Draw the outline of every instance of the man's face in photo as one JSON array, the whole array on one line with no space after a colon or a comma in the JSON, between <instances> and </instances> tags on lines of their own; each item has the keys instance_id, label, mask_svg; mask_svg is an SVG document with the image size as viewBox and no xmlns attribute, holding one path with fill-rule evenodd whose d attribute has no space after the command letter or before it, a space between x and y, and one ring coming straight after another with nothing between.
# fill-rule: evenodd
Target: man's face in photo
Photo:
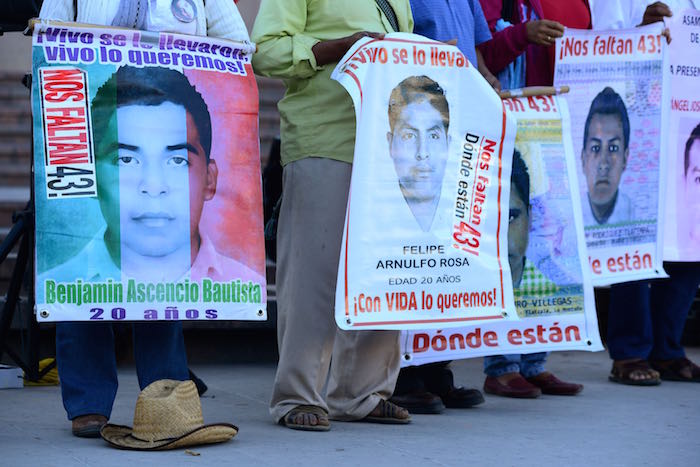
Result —
<instances>
[{"instance_id":1,"label":"man's face in photo","mask_svg":"<svg viewBox=\"0 0 700 467\"><path fill-rule=\"evenodd\" d=\"M509 204L508 245L508 258L514 287L518 287L522 279L524 267L524 260L528 246L530 225L530 213L528 205L521 197L514 183L511 182Z\"/></svg>"},{"instance_id":2,"label":"man's face in photo","mask_svg":"<svg viewBox=\"0 0 700 467\"><path fill-rule=\"evenodd\" d=\"M420 202L428 202L439 196L441 189L448 153L448 137L441 113L426 100L407 104L401 111L397 119L392 133L387 134L391 154L402 191L407 201Z\"/></svg>"},{"instance_id":3,"label":"man's face in photo","mask_svg":"<svg viewBox=\"0 0 700 467\"><path fill-rule=\"evenodd\" d=\"M612 201L618 189L621 176L626 167L628 151L625 147L623 128L619 114L594 114L591 119L588 130L588 136L582 151L582 164L587 183L589 197L592 204L599 205L604 205Z\"/></svg>"},{"instance_id":4,"label":"man's face in photo","mask_svg":"<svg viewBox=\"0 0 700 467\"><path fill-rule=\"evenodd\" d=\"M685 188L686 198L689 214L688 220L690 229L690 236L695 242L700 243L700 139L696 139L692 144L688 153L688 168L685 177Z\"/></svg>"},{"instance_id":5,"label":"man's face in photo","mask_svg":"<svg viewBox=\"0 0 700 467\"><path fill-rule=\"evenodd\" d=\"M115 111L118 140L109 151L109 156L98 160L98 179L100 203L109 231L120 231L121 245L142 256L162 257L191 246L191 238L198 239L198 226L204 201L213 198L216 188L216 167L213 160L209 164L191 115L180 105L170 102L165 102L159 105L128 105L120 107Z\"/></svg>"}]
</instances>

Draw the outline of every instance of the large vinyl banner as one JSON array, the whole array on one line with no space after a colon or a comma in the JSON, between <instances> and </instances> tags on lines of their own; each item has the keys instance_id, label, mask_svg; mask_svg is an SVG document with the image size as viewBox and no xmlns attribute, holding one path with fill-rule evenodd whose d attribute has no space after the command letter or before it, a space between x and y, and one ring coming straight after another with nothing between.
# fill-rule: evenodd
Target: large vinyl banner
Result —
<instances>
[{"instance_id":1,"label":"large vinyl banner","mask_svg":"<svg viewBox=\"0 0 700 467\"><path fill-rule=\"evenodd\" d=\"M666 41L661 36L661 24L627 30L595 31L567 30L565 36L556 42L556 63L555 86L568 85L572 91L566 96L571 114L573 145L576 156L586 241L594 286L665 276L662 268L663 198L665 191L665 163L659 156L662 148L661 115L666 93L662 59Z\"/></svg>"},{"instance_id":2,"label":"large vinyl banner","mask_svg":"<svg viewBox=\"0 0 700 467\"><path fill-rule=\"evenodd\" d=\"M384 40L362 39L344 56L333 75L352 95L358 120L352 177L336 291L336 321L342 329L399 329L454 326L467 322L485 322L518 319L514 309L507 253L507 212L514 126L498 96L456 47L410 34L389 34Z\"/></svg>"},{"instance_id":3,"label":"large vinyl banner","mask_svg":"<svg viewBox=\"0 0 700 467\"><path fill-rule=\"evenodd\" d=\"M601 350L592 287L587 262L576 173L576 162L571 144L568 111L565 101L555 96L536 96L506 99L505 105L517 119L517 132L511 178L508 236L508 253L519 321L501 321L454 329L411 331L403 332L401 340L404 366L498 354L528 353L555 350Z\"/></svg>"},{"instance_id":4,"label":"large vinyl banner","mask_svg":"<svg viewBox=\"0 0 700 467\"><path fill-rule=\"evenodd\" d=\"M670 27L672 40L668 50L668 70L670 74L670 101L665 101L669 112L667 139L668 185L666 203L666 215L664 243L664 259L675 261L700 261L700 10L689 10L674 14Z\"/></svg>"},{"instance_id":5,"label":"large vinyl banner","mask_svg":"<svg viewBox=\"0 0 700 467\"><path fill-rule=\"evenodd\" d=\"M257 88L250 64L251 46L211 38L107 28L67 27L46 23L35 26L33 40L34 189L36 213L36 299L38 320L55 321L110 320L176 320L267 319L257 121L258 105Z\"/></svg>"}]
</instances>

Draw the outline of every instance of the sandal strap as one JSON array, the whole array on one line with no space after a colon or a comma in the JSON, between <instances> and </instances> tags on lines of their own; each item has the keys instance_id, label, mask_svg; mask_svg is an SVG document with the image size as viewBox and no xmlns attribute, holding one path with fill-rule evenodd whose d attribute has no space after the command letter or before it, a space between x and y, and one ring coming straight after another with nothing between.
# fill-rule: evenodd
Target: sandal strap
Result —
<instances>
[{"instance_id":1,"label":"sandal strap","mask_svg":"<svg viewBox=\"0 0 700 467\"><path fill-rule=\"evenodd\" d=\"M312 414L318 417L327 419L328 415L326 411L322 408L318 406L310 405L299 405L290 410L284 417L285 420L289 420L293 417L301 413L304 414Z\"/></svg>"},{"instance_id":2,"label":"sandal strap","mask_svg":"<svg viewBox=\"0 0 700 467\"><path fill-rule=\"evenodd\" d=\"M668 372L672 372L679 375L683 370L688 369L691 375L691 378L700 376L700 367L686 357L682 357L674 359L662 361L654 361L653 365L663 371Z\"/></svg>"},{"instance_id":3,"label":"sandal strap","mask_svg":"<svg viewBox=\"0 0 700 467\"><path fill-rule=\"evenodd\" d=\"M379 403L378 402L379 413L378 417L385 418L396 418L398 411L399 407L395 404L387 400L381 399Z\"/></svg>"},{"instance_id":4,"label":"sandal strap","mask_svg":"<svg viewBox=\"0 0 700 467\"><path fill-rule=\"evenodd\" d=\"M648 361L639 359L641 360L637 360L621 363L617 362L613 363L612 372L614 374L624 378L629 378L632 372L639 371L645 372L648 374L653 374L658 373L650 365Z\"/></svg>"}]
</instances>

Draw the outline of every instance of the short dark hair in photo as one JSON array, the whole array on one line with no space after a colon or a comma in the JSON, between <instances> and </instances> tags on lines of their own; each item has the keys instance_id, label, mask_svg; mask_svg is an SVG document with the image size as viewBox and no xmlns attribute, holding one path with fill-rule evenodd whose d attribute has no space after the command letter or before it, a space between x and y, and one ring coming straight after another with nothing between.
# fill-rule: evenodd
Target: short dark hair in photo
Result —
<instances>
[{"instance_id":1,"label":"short dark hair in photo","mask_svg":"<svg viewBox=\"0 0 700 467\"><path fill-rule=\"evenodd\" d=\"M512 170L511 175L511 183L515 185L516 190L521 198L525 205L529 205L530 187L530 179L528 169L524 161L520 152L516 149L513 154Z\"/></svg>"},{"instance_id":2,"label":"short dark hair in photo","mask_svg":"<svg viewBox=\"0 0 700 467\"><path fill-rule=\"evenodd\" d=\"M396 87L392 89L389 100L388 114L391 132L392 132L403 108L412 103L418 103L426 101L430 104L440 113L446 133L449 127L449 106L444 91L437 82L426 76L411 76L400 82Z\"/></svg>"},{"instance_id":3,"label":"short dark hair in photo","mask_svg":"<svg viewBox=\"0 0 700 467\"><path fill-rule=\"evenodd\" d=\"M199 133L201 144L204 150L208 161L210 157L212 140L211 117L207 106L201 95L182 72L162 67L146 67L140 68L129 66L122 66L99 88L92 102L91 108L95 135L98 140L107 130L107 126L112 115L118 107L132 105L155 106L168 102L183 106L190 113Z\"/></svg>"},{"instance_id":4,"label":"short dark hair in photo","mask_svg":"<svg viewBox=\"0 0 700 467\"><path fill-rule=\"evenodd\" d=\"M690 163L689 156L691 147L695 141L700 141L700 124L698 124L693 130L690 135L687 141L685 146L684 157L684 169L685 167L684 173L687 175Z\"/></svg>"},{"instance_id":5,"label":"short dark hair in photo","mask_svg":"<svg viewBox=\"0 0 700 467\"><path fill-rule=\"evenodd\" d=\"M627 149L629 145L630 125L628 114L624 101L619 94L610 87L605 87L593 100L585 123L584 132L584 147L588 139L590 122L595 114L608 115L617 115L620 119L623 131L624 141L624 148Z\"/></svg>"}]
</instances>

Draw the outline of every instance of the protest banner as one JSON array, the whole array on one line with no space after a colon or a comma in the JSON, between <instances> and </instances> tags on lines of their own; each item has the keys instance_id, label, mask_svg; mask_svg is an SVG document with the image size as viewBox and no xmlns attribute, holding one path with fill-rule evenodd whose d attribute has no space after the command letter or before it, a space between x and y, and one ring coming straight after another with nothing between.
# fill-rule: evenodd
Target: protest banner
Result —
<instances>
[{"instance_id":1,"label":"protest banner","mask_svg":"<svg viewBox=\"0 0 700 467\"><path fill-rule=\"evenodd\" d=\"M579 160L577 166L588 257L594 286L666 276L662 267L664 194L665 188L665 164L660 155L662 145L661 116L668 84L663 71L663 58L666 42L661 36L662 25L657 24L628 30L604 31L584 31L568 29L563 37L556 42L555 86L568 85L572 91L566 97L570 111L574 152Z\"/></svg>"},{"instance_id":2,"label":"protest banner","mask_svg":"<svg viewBox=\"0 0 700 467\"><path fill-rule=\"evenodd\" d=\"M258 93L249 58L255 46L206 37L40 22L34 27L32 105L34 132L34 193L36 216L36 291L37 319L47 321L182 320L267 319L258 140Z\"/></svg>"},{"instance_id":3,"label":"protest banner","mask_svg":"<svg viewBox=\"0 0 700 467\"><path fill-rule=\"evenodd\" d=\"M663 68L669 73L670 87L670 99L665 102L665 109L668 113L667 140L665 147L667 151L665 158L668 164L668 178L666 198L666 216L664 240L664 259L672 261L700 261L700 59L700 10L687 10L674 14L669 26L672 41L668 48L668 65Z\"/></svg>"},{"instance_id":4,"label":"protest banner","mask_svg":"<svg viewBox=\"0 0 700 467\"><path fill-rule=\"evenodd\" d=\"M419 365L433 362L499 354L515 354L559 350L602 350L598 329L592 286L588 269L576 172L576 161L573 152L566 101L555 95L505 98L506 109L518 120L511 180L508 237L508 252L517 311L521 321L503 321L452 329L405 331L401 337L403 366Z\"/></svg>"},{"instance_id":5,"label":"protest banner","mask_svg":"<svg viewBox=\"0 0 700 467\"><path fill-rule=\"evenodd\" d=\"M456 47L411 34L388 34L384 40L365 38L348 51L331 75L347 89L355 104L357 127L352 178L346 217L336 293L336 322L341 329L399 329L454 326L468 322L516 320L506 250L507 209L514 126L498 96Z\"/></svg>"}]
</instances>

